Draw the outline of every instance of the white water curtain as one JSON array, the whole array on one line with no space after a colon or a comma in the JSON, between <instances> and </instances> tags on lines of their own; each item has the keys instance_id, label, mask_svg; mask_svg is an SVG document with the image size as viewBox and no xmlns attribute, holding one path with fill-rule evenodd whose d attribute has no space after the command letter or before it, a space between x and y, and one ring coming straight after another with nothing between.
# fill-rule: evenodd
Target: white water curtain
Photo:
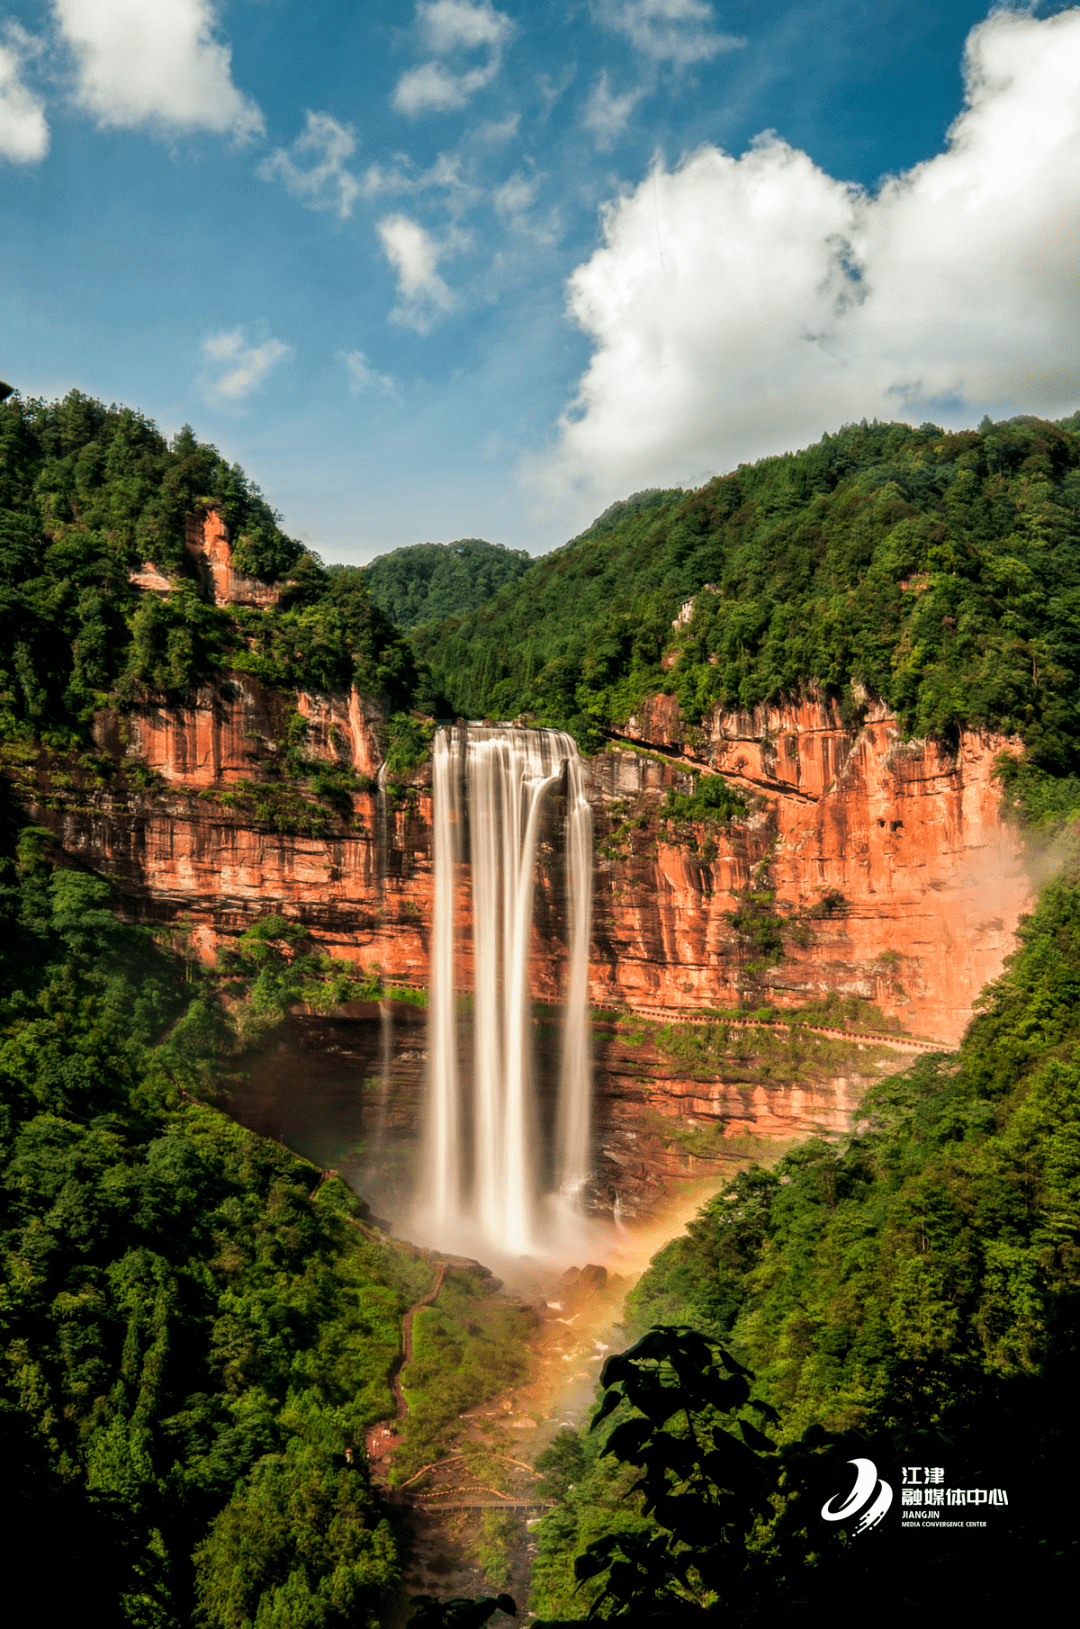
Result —
<instances>
[{"instance_id":1,"label":"white water curtain","mask_svg":"<svg viewBox=\"0 0 1080 1629\"><path fill-rule=\"evenodd\" d=\"M422 1175L415 1211L423 1229L435 1240L465 1240L513 1256L543 1254L559 1211L577 1211L589 1168L591 1075L587 1007L592 865L592 825L576 743L561 731L472 726L438 732L434 746L435 910L429 1026L429 1094ZM529 965L537 842L546 799L558 787L566 796L567 883L570 906L566 1008L554 1150L541 1149L532 1070L532 1019ZM455 1002L456 949L463 926L454 915L464 795L468 808L475 1008L472 1104L464 1103L458 1062ZM555 1170L555 1206L544 1205L540 1179L547 1168ZM472 1114L471 1163L465 1170L463 1118Z\"/></svg>"}]
</instances>

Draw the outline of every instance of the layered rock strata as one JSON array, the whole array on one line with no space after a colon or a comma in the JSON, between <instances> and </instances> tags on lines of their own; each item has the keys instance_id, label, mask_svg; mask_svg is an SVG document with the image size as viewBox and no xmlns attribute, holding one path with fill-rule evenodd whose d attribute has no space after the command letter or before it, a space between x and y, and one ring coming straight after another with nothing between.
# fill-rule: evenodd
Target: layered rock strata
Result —
<instances>
[{"instance_id":1,"label":"layered rock strata","mask_svg":"<svg viewBox=\"0 0 1080 1629\"><path fill-rule=\"evenodd\" d=\"M730 1003L760 994L785 1006L835 993L869 999L913 1033L955 1045L970 1017L973 1000L1013 948L1016 923L1033 898L1016 828L1002 817L995 765L1001 753L1019 751L1017 742L986 732L964 731L953 751L933 742L907 741L883 704L862 705L858 723L846 727L830 703L819 697L745 713L714 710L700 729L683 726L675 698L661 696L628 722L625 742L638 752L610 751L593 766L594 801L623 837L605 861L597 898L597 941L593 988L619 999L682 1008ZM635 827L680 763L721 774L748 798L749 818L710 830L700 825L673 843L674 822L662 832ZM774 918L783 959L771 962L760 951L764 906ZM667 764L639 755L651 747Z\"/></svg>"},{"instance_id":2,"label":"layered rock strata","mask_svg":"<svg viewBox=\"0 0 1080 1629\"><path fill-rule=\"evenodd\" d=\"M663 1009L677 1017L736 1005L793 1007L833 995L862 997L911 1033L948 1045L958 1041L980 989L999 972L1031 894L1014 829L1000 815L994 760L1016 743L965 731L953 752L931 743L904 742L896 721L878 704L848 727L821 697L749 713L715 712L699 730L684 727L672 698L658 697L587 767L597 835L591 995L598 1007ZM99 714L94 759L45 753L9 755L8 769L34 820L50 827L70 860L113 878L136 919L182 922L204 958L259 917L276 912L305 923L321 948L404 982L425 984L431 935L432 878L430 793L423 770L396 797L376 789L383 726L377 707L358 694L284 696L239 673L197 691L179 708L147 702L122 715ZM714 1121L754 1135L785 1136L850 1123L863 1077L840 1070L831 1080L747 1090L736 1081L691 1082L661 1069L645 1097L597 1033L599 1148L627 1153L604 1178L608 1193L649 1183L624 1171L686 1169L685 1151L663 1136L663 1117ZM534 927L534 994L554 1000L562 983L567 908L556 806L540 847ZM747 799L747 816L723 826L664 817L668 793L693 789L692 769L723 774ZM328 803L288 772L285 744L303 720L307 758L352 768L364 790ZM463 906L469 889L467 867L459 880ZM466 947L461 984L471 980Z\"/></svg>"}]
</instances>

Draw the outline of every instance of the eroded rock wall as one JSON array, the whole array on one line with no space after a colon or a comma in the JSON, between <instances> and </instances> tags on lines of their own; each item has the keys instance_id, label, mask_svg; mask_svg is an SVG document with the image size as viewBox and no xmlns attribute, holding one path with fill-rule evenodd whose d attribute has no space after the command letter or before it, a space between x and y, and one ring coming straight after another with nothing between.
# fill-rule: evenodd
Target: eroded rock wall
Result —
<instances>
[{"instance_id":1,"label":"eroded rock wall","mask_svg":"<svg viewBox=\"0 0 1080 1629\"><path fill-rule=\"evenodd\" d=\"M1016 829L1002 817L994 761L1019 743L985 732L963 732L954 752L931 742L904 742L897 722L881 704L862 708L861 721L848 728L821 697L747 713L714 711L701 729L683 726L674 697L659 697L626 727L628 744L651 746L674 760L719 772L746 794L753 811L747 821L711 832L696 827L691 841L670 841L674 826L632 828L658 796L665 776L661 766L633 753L610 753L592 766L594 801L613 830L623 807L631 825L624 857L602 860L596 925L607 955L598 955L593 989L638 1002L689 1008L756 998L791 1004L835 992L870 999L916 1034L955 1044L969 1019L973 1000L1013 949L1016 923L1033 898ZM747 936L731 926L749 895L773 893L784 959L764 966Z\"/></svg>"},{"instance_id":2,"label":"eroded rock wall","mask_svg":"<svg viewBox=\"0 0 1080 1629\"><path fill-rule=\"evenodd\" d=\"M955 750L904 740L885 709L871 706L849 728L821 697L751 713L714 713L700 729L686 728L671 697L660 697L587 767L597 833L591 988L595 1004L691 1015L710 1007L798 1004L835 993L865 997L910 1032L948 1045L958 1041L980 989L1001 970L1031 896L1015 830L1001 817L993 763L1016 744L977 731L963 734ZM286 773L286 738L300 715L308 758L350 765L370 783L381 765L379 710L358 694L284 696L239 673L198 691L183 708L146 705L97 719L98 767L44 753L11 771L35 821L49 826L71 859L114 879L137 919L186 922L203 957L259 917L276 912L304 922L322 948L404 982L427 982L433 893L430 791L423 771L397 800L371 787L331 806ZM787 1136L849 1123L863 1085L845 1072L801 1086L700 1081L661 1067L645 1096L635 1084L631 1056L598 1038L598 1146L615 1174L623 1150L622 1190L647 1188L655 1172L685 1165L684 1151L663 1141L663 1120L715 1124L752 1135ZM555 808L540 850L534 926L534 992L555 999L562 982L567 911ZM749 817L721 826L663 818L667 793L692 788L691 769L722 772L749 800ZM460 877L459 906L467 916L468 868ZM461 983L471 979L466 946Z\"/></svg>"}]
</instances>

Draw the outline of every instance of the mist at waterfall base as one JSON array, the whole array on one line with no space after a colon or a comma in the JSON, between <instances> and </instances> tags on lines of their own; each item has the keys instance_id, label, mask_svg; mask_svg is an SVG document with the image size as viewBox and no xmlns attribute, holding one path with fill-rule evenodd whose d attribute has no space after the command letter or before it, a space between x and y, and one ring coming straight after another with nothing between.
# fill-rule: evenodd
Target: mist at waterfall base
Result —
<instances>
[{"instance_id":1,"label":"mist at waterfall base","mask_svg":"<svg viewBox=\"0 0 1080 1629\"><path fill-rule=\"evenodd\" d=\"M428 1023L428 1082L418 1180L404 1231L417 1242L491 1263L508 1275L561 1261L598 1238L598 1227L581 1206L591 1167L591 1068L588 1023L588 971L592 894L592 820L576 743L563 731L470 725L439 729L433 746L434 914ZM530 968L537 864L556 852L542 837L554 817L564 854L566 946L561 1043L554 1103L537 1092Z\"/></svg>"}]
</instances>

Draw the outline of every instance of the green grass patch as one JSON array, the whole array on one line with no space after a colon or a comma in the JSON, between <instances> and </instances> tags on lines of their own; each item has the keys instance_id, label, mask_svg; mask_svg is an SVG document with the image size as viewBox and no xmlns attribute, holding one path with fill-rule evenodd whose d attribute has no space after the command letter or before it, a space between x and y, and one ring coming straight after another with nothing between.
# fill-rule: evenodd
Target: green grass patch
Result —
<instances>
[{"instance_id":1,"label":"green grass patch","mask_svg":"<svg viewBox=\"0 0 1080 1629\"><path fill-rule=\"evenodd\" d=\"M413 1354L401 1377L409 1411L402 1430L403 1442L395 1458L393 1480L398 1484L424 1464L446 1452L459 1416L468 1409L527 1379L529 1371L528 1339L536 1325L535 1316L501 1300L478 1272L448 1274L435 1304L419 1309L413 1320Z\"/></svg>"}]
</instances>

